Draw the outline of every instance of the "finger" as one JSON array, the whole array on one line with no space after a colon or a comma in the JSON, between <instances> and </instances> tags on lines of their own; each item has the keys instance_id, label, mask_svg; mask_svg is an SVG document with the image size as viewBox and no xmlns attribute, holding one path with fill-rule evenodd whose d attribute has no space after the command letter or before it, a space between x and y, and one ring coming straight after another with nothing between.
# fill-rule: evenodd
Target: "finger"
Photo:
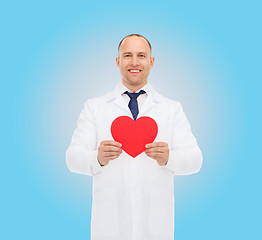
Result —
<instances>
[{"instance_id":1,"label":"finger","mask_svg":"<svg viewBox=\"0 0 262 240\"><path fill-rule=\"evenodd\" d=\"M105 157L118 156L120 155L120 153L106 152L102 155Z\"/></svg>"},{"instance_id":2,"label":"finger","mask_svg":"<svg viewBox=\"0 0 262 240\"><path fill-rule=\"evenodd\" d=\"M112 156L107 158L107 160L111 161L112 160L116 159L120 156L118 155L116 156Z\"/></svg>"},{"instance_id":3,"label":"finger","mask_svg":"<svg viewBox=\"0 0 262 240\"><path fill-rule=\"evenodd\" d=\"M151 147L153 148L146 149L145 152L151 153L155 153L153 152L158 153L156 152L160 153L164 153L168 150L164 147Z\"/></svg>"},{"instance_id":4,"label":"finger","mask_svg":"<svg viewBox=\"0 0 262 240\"><path fill-rule=\"evenodd\" d=\"M111 146L120 147L123 145L121 143L111 140L104 140L106 141L102 141L101 143L106 146Z\"/></svg>"},{"instance_id":5,"label":"finger","mask_svg":"<svg viewBox=\"0 0 262 240\"><path fill-rule=\"evenodd\" d=\"M118 147L113 146L109 145L111 146L104 146L103 149L104 152L122 152L122 149Z\"/></svg>"},{"instance_id":6,"label":"finger","mask_svg":"<svg viewBox=\"0 0 262 240\"><path fill-rule=\"evenodd\" d=\"M163 157L162 153L146 153L146 155L154 159L158 160L162 158Z\"/></svg>"},{"instance_id":7,"label":"finger","mask_svg":"<svg viewBox=\"0 0 262 240\"><path fill-rule=\"evenodd\" d=\"M145 145L146 148L161 147L165 147L169 145L165 142L153 142L155 143L150 143Z\"/></svg>"}]
</instances>

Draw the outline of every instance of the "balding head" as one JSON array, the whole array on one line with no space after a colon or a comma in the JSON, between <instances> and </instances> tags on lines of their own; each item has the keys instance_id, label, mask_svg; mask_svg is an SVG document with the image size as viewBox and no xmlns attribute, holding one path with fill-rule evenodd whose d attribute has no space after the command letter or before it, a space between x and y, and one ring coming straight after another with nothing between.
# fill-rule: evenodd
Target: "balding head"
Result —
<instances>
[{"instance_id":1,"label":"balding head","mask_svg":"<svg viewBox=\"0 0 262 240\"><path fill-rule=\"evenodd\" d=\"M119 56L119 51L121 47L121 46L125 40L126 39L130 37L139 37L144 39L149 47L150 51L150 55L151 55L152 49L150 42L143 36L139 34L132 34L128 35L121 40L118 46L118 54Z\"/></svg>"}]
</instances>

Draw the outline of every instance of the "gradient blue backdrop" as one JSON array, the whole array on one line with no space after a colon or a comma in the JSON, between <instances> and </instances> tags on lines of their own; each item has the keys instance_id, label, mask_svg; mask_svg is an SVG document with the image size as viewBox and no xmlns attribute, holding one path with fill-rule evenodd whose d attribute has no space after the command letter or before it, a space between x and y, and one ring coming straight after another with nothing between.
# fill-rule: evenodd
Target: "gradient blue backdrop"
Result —
<instances>
[{"instance_id":1,"label":"gradient blue backdrop","mask_svg":"<svg viewBox=\"0 0 262 240\"><path fill-rule=\"evenodd\" d=\"M86 99L100 95L112 90L122 78L115 64L118 42L126 35L132 33L139 33L146 36L151 42L156 62L149 79L152 84L159 92L168 97L181 102L203 154L204 160L201 172L188 176L178 176L174 177L176 206L175 221L175 239L262 239L260 228L261 224L261 105L261 1L191 1L49 1L30 1L24 0L0 4L0 16L1 36L0 40L1 98L1 223L0 239L90 239L90 227L92 192L92 177L70 173L65 162L65 152L68 146L80 112Z\"/></svg>"}]
</instances>

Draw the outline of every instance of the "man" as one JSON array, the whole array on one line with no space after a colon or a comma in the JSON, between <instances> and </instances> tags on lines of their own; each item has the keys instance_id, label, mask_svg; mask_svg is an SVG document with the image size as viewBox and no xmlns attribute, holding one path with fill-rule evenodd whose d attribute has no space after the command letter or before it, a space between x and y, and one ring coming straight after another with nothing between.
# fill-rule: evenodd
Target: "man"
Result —
<instances>
[{"instance_id":1,"label":"man","mask_svg":"<svg viewBox=\"0 0 262 240\"><path fill-rule=\"evenodd\" d=\"M156 92L148 82L148 77L155 60L151 55L151 46L147 39L137 34L130 34L120 42L116 59L116 63L120 70L122 77L122 82L118 84L115 90L103 96L87 100L78 120L78 125L66 154L67 167L73 172L93 176L93 197L91 227L91 240L174 240L174 192L173 179L174 175L184 175L198 172L202 164L202 155L195 138L191 132L190 126L179 102L167 99ZM135 121L142 117L148 117L156 122L158 128L157 135L153 143L148 143L144 152L135 157L122 150L122 143L113 140L111 126L115 119L121 116L128 116Z\"/></svg>"}]
</instances>

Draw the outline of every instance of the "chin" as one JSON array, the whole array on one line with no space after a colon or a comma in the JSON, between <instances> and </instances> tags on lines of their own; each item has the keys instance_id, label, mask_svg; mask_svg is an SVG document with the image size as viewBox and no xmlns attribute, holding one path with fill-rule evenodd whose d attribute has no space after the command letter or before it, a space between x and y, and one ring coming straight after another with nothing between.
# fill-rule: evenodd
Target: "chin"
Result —
<instances>
[{"instance_id":1,"label":"chin","mask_svg":"<svg viewBox=\"0 0 262 240\"><path fill-rule=\"evenodd\" d=\"M129 83L133 85L138 85L142 84L146 82L146 80L141 80L135 79L137 80L130 80Z\"/></svg>"}]
</instances>

